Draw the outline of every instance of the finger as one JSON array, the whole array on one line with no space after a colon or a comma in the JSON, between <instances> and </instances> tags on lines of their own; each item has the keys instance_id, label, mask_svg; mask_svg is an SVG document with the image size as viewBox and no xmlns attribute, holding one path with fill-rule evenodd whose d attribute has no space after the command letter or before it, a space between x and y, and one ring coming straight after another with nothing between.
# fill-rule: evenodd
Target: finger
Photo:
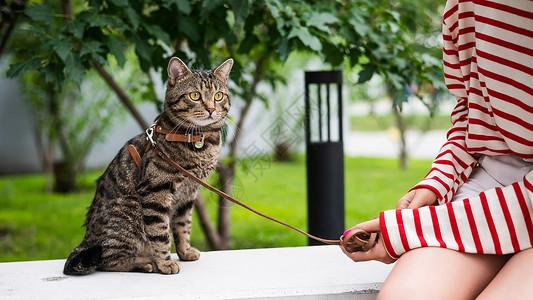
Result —
<instances>
[{"instance_id":1,"label":"finger","mask_svg":"<svg viewBox=\"0 0 533 300\"><path fill-rule=\"evenodd\" d=\"M380 225L379 218L375 218L375 219L370 220L359 224L353 227L355 228L364 230L368 232L376 232L380 231Z\"/></svg>"},{"instance_id":2,"label":"finger","mask_svg":"<svg viewBox=\"0 0 533 300\"><path fill-rule=\"evenodd\" d=\"M383 263L388 264L392 263L396 261L396 259L391 258L387 253L382 242L377 244L367 252L358 251L356 252L349 252L341 246L340 247L342 252L349 258L355 262L361 262L374 260L379 261Z\"/></svg>"},{"instance_id":3,"label":"finger","mask_svg":"<svg viewBox=\"0 0 533 300\"><path fill-rule=\"evenodd\" d=\"M408 208L409 204L410 206L411 201L412 200L408 199L403 198L399 200L397 204L397 209L403 209Z\"/></svg>"},{"instance_id":4,"label":"finger","mask_svg":"<svg viewBox=\"0 0 533 300\"><path fill-rule=\"evenodd\" d=\"M349 258L355 262L362 262L369 261L373 260L383 262L381 263L389 264L396 261L386 254L385 250L376 245L368 251L364 252L363 251L349 252L341 246L340 247L343 253Z\"/></svg>"},{"instance_id":5,"label":"finger","mask_svg":"<svg viewBox=\"0 0 533 300\"><path fill-rule=\"evenodd\" d=\"M414 191L410 191L399 200L397 204L397 208L399 209L403 209L408 208L408 207L415 197L415 193Z\"/></svg>"},{"instance_id":6,"label":"finger","mask_svg":"<svg viewBox=\"0 0 533 300\"><path fill-rule=\"evenodd\" d=\"M348 257L355 262L359 262L368 261L375 259L375 257L368 252L370 251L364 252L360 251L354 252L349 252L344 249L344 247L340 246L341 249L344 254Z\"/></svg>"},{"instance_id":7,"label":"finger","mask_svg":"<svg viewBox=\"0 0 533 300\"><path fill-rule=\"evenodd\" d=\"M376 232L380 231L380 227L379 218L373 218L373 219L358 224L345 231L343 234L344 236L348 235L348 233L355 229L359 229L364 230L368 232Z\"/></svg>"},{"instance_id":8,"label":"finger","mask_svg":"<svg viewBox=\"0 0 533 300\"><path fill-rule=\"evenodd\" d=\"M415 197L411 203L409 204L407 208L412 209L413 209L428 205L427 200L426 198L422 197Z\"/></svg>"}]
</instances>

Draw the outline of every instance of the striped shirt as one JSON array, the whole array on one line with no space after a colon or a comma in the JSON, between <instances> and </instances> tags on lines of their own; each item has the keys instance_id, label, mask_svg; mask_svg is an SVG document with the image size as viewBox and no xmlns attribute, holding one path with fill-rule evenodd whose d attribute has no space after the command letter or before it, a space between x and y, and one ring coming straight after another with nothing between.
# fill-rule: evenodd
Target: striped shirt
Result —
<instances>
[{"instance_id":1,"label":"striped shirt","mask_svg":"<svg viewBox=\"0 0 533 300\"><path fill-rule=\"evenodd\" d=\"M447 140L434 161L428 174L415 188L429 188L437 194L439 205L410 209L385 211L380 214L381 231L389 255L396 257L413 248L429 246L437 246L472 253L499 254L513 253L532 247L533 235L532 215L533 187L533 173L528 173L521 181L505 187L485 191L476 198L450 202L456 191L469 177L481 154L493 156L511 154L517 155L526 161L533 162L533 1L527 0L448 0L443 18L443 60L446 86L458 102L451 115L452 127L447 134Z\"/></svg>"}]
</instances>

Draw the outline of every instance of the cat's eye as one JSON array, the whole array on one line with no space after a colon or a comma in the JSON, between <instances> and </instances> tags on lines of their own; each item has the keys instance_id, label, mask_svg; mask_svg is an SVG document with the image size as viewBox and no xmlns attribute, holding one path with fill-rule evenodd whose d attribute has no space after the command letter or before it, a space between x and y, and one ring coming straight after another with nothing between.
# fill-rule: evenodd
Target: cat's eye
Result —
<instances>
[{"instance_id":1,"label":"cat's eye","mask_svg":"<svg viewBox=\"0 0 533 300\"><path fill-rule=\"evenodd\" d=\"M217 92L214 96L214 98L217 102L218 101L222 100L223 97L223 93L221 92Z\"/></svg>"},{"instance_id":2,"label":"cat's eye","mask_svg":"<svg viewBox=\"0 0 533 300\"><path fill-rule=\"evenodd\" d=\"M194 92L189 93L189 96L191 100L196 101L200 99L200 93L196 91Z\"/></svg>"}]
</instances>

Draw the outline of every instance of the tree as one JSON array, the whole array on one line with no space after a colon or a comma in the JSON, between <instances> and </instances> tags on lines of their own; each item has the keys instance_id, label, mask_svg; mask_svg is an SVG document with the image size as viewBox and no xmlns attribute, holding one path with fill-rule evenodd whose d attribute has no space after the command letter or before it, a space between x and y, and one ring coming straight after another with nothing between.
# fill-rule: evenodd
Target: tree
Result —
<instances>
[{"instance_id":1,"label":"tree","mask_svg":"<svg viewBox=\"0 0 533 300\"><path fill-rule=\"evenodd\" d=\"M143 73L158 71L166 81L166 74L162 70L171 56L176 55L189 62L193 67L210 68L212 64L230 56L236 61L231 75L233 96L245 102L236 119L236 126L241 129L252 102L257 99L267 102L268 98L257 91L258 83L265 82L272 84L283 81L284 75L279 73L279 67L293 52L302 51L318 55L332 67L345 63L351 66L361 66L360 81L368 80L375 73L381 74L397 90L414 83L421 85L434 79L427 73L439 69L415 49L419 43L408 35L407 27L416 25L416 18L421 17L416 7L403 11L392 11L388 1L344 0L335 1L225 0L196 1L172 0L145 1L138 0L90 0L85 6L81 6L65 21L49 3L33 3L21 12L28 19L22 27L39 41L40 47L26 50L31 58L13 62L8 72L10 77L32 70L39 71L47 83L53 84L56 89L60 89L67 77L79 85L89 69L96 69L123 102L135 114L127 95L102 68L113 55L119 66L125 66L124 50L133 46ZM236 130L234 135L227 139L229 154L218 167L221 189L230 194L238 156L239 142L242 131ZM218 232L214 232L213 227L205 216L201 218L215 248L229 248L229 207L226 200L220 199ZM48 28L54 24L59 29L49 34ZM140 127L146 128L145 122L137 117ZM406 99L398 96L397 105ZM154 102L160 107L162 98Z\"/></svg>"},{"instance_id":2,"label":"tree","mask_svg":"<svg viewBox=\"0 0 533 300\"><path fill-rule=\"evenodd\" d=\"M52 184L47 183L47 190L52 190L56 192L70 192L76 189L78 175L82 170L87 156L93 145L105 135L116 116L120 115L120 107L112 95L102 85L95 71L89 71L78 86L71 81L66 81L59 87L52 82L48 82L41 72L31 69L24 73L21 82L21 91L26 99L33 117L35 140L45 172L54 179ZM132 84L133 72L139 71L133 63L125 63L123 72L115 72L115 76L130 92L131 97L138 97L138 94L150 92L145 89L141 78L137 76ZM28 37L23 23L20 30L12 31L11 47L15 49L38 49L42 46L39 39ZM70 5L65 5L65 0L62 5L54 9L60 9L64 12L46 31L48 35L55 35L65 21L70 19ZM11 54L15 59L24 60L33 59L33 53L26 51L17 51ZM24 7L19 3L19 7Z\"/></svg>"},{"instance_id":3,"label":"tree","mask_svg":"<svg viewBox=\"0 0 533 300\"><path fill-rule=\"evenodd\" d=\"M365 56L370 60L362 65L363 69L359 73L359 83L363 83L371 79L373 75L377 73L383 77L387 93L393 101L392 109L400 135L400 165L403 169L407 166L406 129L405 121L402 114L402 104L408 101L409 97L414 96L421 100L427 107L432 115L439 92L445 90L443 81L441 61L442 55L441 44L437 42L441 32L441 17L439 13L439 8L433 1L423 0L412 0L410 1L379 1L380 5L367 11L369 16L367 26L374 29L369 30L365 26L359 27L359 31L366 35L371 51L366 51ZM430 102L424 102L424 93L430 96Z\"/></svg>"}]
</instances>

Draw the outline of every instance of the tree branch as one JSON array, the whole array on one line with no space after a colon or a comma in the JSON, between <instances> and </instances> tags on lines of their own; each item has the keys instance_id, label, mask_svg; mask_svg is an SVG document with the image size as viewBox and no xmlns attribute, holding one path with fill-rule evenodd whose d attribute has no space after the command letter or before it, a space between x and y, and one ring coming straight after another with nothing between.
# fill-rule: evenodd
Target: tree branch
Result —
<instances>
[{"instance_id":1,"label":"tree branch","mask_svg":"<svg viewBox=\"0 0 533 300\"><path fill-rule=\"evenodd\" d=\"M237 154L238 147L239 141L242 135L242 130L238 130L243 127L243 125L249 110L251 106L252 101L256 94L256 90L258 83L262 80L263 74L263 70L265 62L265 58L262 58L256 61L256 68L253 79L252 83L249 90L245 95L246 103L241 112L240 118L236 125L237 127L234 137L230 144L230 154L229 154L232 159L231 164L233 164Z\"/></svg>"},{"instance_id":2,"label":"tree branch","mask_svg":"<svg viewBox=\"0 0 533 300\"><path fill-rule=\"evenodd\" d=\"M200 192L195 201L195 210L199 218L200 224L205 234L208 243L211 249L221 249L221 237L217 232L210 219L208 215L206 205Z\"/></svg>"},{"instance_id":3,"label":"tree branch","mask_svg":"<svg viewBox=\"0 0 533 300\"><path fill-rule=\"evenodd\" d=\"M16 25L18 14L17 12L22 11L25 7L25 1L19 0L15 0L17 1L13 1L9 8L9 15L6 19L6 24L9 24L5 34L0 44L0 57L1 57L9 39ZM1 24L0 22L1 28L4 24L4 22L3 21Z\"/></svg>"},{"instance_id":4,"label":"tree branch","mask_svg":"<svg viewBox=\"0 0 533 300\"><path fill-rule=\"evenodd\" d=\"M219 182L222 191L228 194L231 194L233 183L233 179L235 174L236 158L238 149L238 145L242 134L242 130L236 130L234 137L230 145L230 163L225 167L221 162L217 167L217 171L219 174ZM222 197L219 197L218 218L218 233L220 236L222 249L230 249L230 215L231 203L226 199ZM256 94L256 90L258 83L262 80L265 58L262 58L256 61L256 68L250 88L244 97L248 100L241 112L240 118L237 124L237 128L241 128L243 125L252 103L253 99Z\"/></svg>"},{"instance_id":5,"label":"tree branch","mask_svg":"<svg viewBox=\"0 0 533 300\"><path fill-rule=\"evenodd\" d=\"M62 10L64 18L67 19L71 19L72 17L72 13L70 0L62 0L61 3Z\"/></svg>"},{"instance_id":6,"label":"tree branch","mask_svg":"<svg viewBox=\"0 0 533 300\"><path fill-rule=\"evenodd\" d=\"M136 108L131 100L118 85L112 77L99 63L93 62L92 64L93 66L99 74L105 81L111 89L115 92L119 99L126 107L130 112L136 120L142 130L144 130L149 127L149 126L140 114Z\"/></svg>"}]
</instances>

